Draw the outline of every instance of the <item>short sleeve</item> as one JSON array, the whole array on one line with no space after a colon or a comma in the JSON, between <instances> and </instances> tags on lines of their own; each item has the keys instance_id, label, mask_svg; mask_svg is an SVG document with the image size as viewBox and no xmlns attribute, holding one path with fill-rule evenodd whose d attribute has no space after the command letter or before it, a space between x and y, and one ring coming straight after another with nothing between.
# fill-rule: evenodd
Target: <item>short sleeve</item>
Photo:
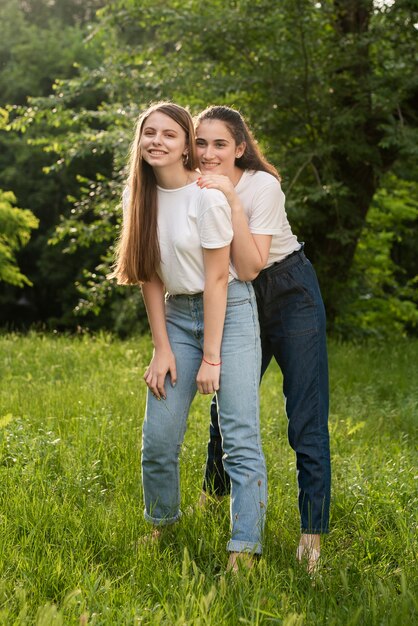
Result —
<instances>
[{"instance_id":1,"label":"short sleeve","mask_svg":"<svg viewBox=\"0 0 418 626\"><path fill-rule=\"evenodd\" d=\"M272 178L258 190L254 198L251 214L249 217L249 226L250 230L253 234L272 235L279 235L282 231L283 218L285 214L285 197L278 180Z\"/></svg>"},{"instance_id":2,"label":"short sleeve","mask_svg":"<svg viewBox=\"0 0 418 626\"><path fill-rule=\"evenodd\" d=\"M223 194L215 190L203 190L201 207L197 219L198 229L202 247L210 249L221 248L227 246L231 243L233 237L233 233L231 217L231 209Z\"/></svg>"}]
</instances>

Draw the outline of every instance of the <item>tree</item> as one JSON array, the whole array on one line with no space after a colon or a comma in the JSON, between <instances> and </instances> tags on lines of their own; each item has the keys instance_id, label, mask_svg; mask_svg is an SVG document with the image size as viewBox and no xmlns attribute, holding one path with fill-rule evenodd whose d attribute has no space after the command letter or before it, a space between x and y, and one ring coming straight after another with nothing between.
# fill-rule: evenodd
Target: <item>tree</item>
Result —
<instances>
[{"instance_id":1,"label":"tree","mask_svg":"<svg viewBox=\"0 0 418 626\"><path fill-rule=\"evenodd\" d=\"M17 265L15 252L27 243L30 237L31 230L37 228L39 221L29 210L22 210L12 205L17 201L13 193L0 190L0 281L2 281L18 287L31 284L27 277L21 273Z\"/></svg>"},{"instance_id":2,"label":"tree","mask_svg":"<svg viewBox=\"0 0 418 626\"><path fill-rule=\"evenodd\" d=\"M336 330L339 336L360 338L369 337L388 338L392 336L415 332L418 327L418 294L417 289L418 277L416 261L413 268L406 263L400 264L397 257L400 251L403 255L408 254L408 242L413 243L418 219L418 184L396 178L393 174L387 176L379 190L375 195L362 230L346 285L344 297L340 304L340 312L335 321Z\"/></svg>"},{"instance_id":3,"label":"tree","mask_svg":"<svg viewBox=\"0 0 418 626\"><path fill-rule=\"evenodd\" d=\"M31 111L25 110L16 125L34 122L33 132L58 155L51 169L64 171L95 151L97 158L107 154L112 161L112 174L108 176L96 161L98 177L91 176L85 192L75 205L75 211L61 222L56 238L70 239L72 250L94 241L101 249L93 282L96 297L107 289L103 280L120 216L118 202L134 117L150 100L169 98L190 106L194 112L210 103L224 103L239 107L249 120L264 149L282 173L289 217L300 239L306 240L309 256L314 260L321 282L331 323L340 312L355 253L372 201L387 173L396 170L398 178L416 180L417 122L416 28L418 12L414 3L404 0L378 7L370 0L325 0L320 3L309 0L284 0L278 4L265 0L241 0L204 3L199 0L117 0L100 11L97 37L107 36L102 63L93 70L80 68L77 76L57 83L54 95L31 101ZM97 107L82 106L81 97L93 92L102 98ZM100 184L101 194L88 187ZM104 214L103 199L109 198Z\"/></svg>"},{"instance_id":4,"label":"tree","mask_svg":"<svg viewBox=\"0 0 418 626\"><path fill-rule=\"evenodd\" d=\"M62 246L54 249L47 244L61 215L69 214L72 206L66 196L76 194L78 189L77 172L72 168L45 176L44 170L53 164L55 155L44 150L44 146L28 127L14 129L10 125L18 106L26 106L28 97L47 97L57 77L69 78L78 74L77 62L84 66L93 65L100 59L100 43L97 39L89 45L85 40L94 24L83 22L90 19L98 4L95 0L80 3L76 0L66 2L45 0L7 0L0 5L0 19L2 26L2 35L0 43L0 106L4 107L0 123L0 188L13 190L19 206L29 209L39 218L39 227L27 245L17 252L18 264L29 280L22 290L5 283L0 286L0 323L7 323L11 318L16 325L49 320L54 324L69 327L78 324L72 313L78 298L75 281L83 276L80 263L89 264L88 254L62 259ZM79 102L86 106L93 106L92 96L86 95ZM88 173L88 164L79 165ZM24 307L17 304L23 301L28 304ZM27 111L31 115L30 106Z\"/></svg>"}]
</instances>

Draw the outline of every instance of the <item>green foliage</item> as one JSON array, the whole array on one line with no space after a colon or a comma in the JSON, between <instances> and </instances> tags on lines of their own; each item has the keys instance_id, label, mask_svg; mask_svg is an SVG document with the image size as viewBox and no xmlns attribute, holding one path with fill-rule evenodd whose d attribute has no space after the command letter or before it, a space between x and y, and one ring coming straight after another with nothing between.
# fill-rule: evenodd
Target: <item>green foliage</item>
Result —
<instances>
[{"instance_id":1,"label":"green foliage","mask_svg":"<svg viewBox=\"0 0 418 626\"><path fill-rule=\"evenodd\" d=\"M201 488L209 422L209 397L197 396L193 404L180 460L183 519L159 543L146 540L151 527L144 521L140 468L141 425L145 407L145 386L141 378L153 348L148 337L135 337L122 342L106 334L76 337L10 334L0 337L0 524L3 539L0 548L0 624L6 626L65 624L101 626L264 624L311 626L398 626L417 622L416 443L417 396L410 364L417 361L417 340L359 346L330 342L331 430L333 486L331 533L323 539L320 574L312 580L294 559L299 532L295 458L288 442L280 375L276 367L269 368L261 388L262 436L269 477L268 519L263 557L251 575L226 575L228 524L228 501L201 510L196 506Z\"/></svg>"},{"instance_id":2,"label":"green foliage","mask_svg":"<svg viewBox=\"0 0 418 626\"><path fill-rule=\"evenodd\" d=\"M125 166L135 117L150 101L167 98L189 106L194 113L209 103L225 103L238 107L246 115L266 153L281 171L290 221L317 269L331 324L347 311L347 281L369 208L387 173L396 171L398 177L416 181L417 132L416 97L418 90L416 28L418 17L415 5L404 0L379 8L364 0L345 3L338 0L316 3L305 0L272 3L267 0L242 0L235 2L116 0L97 11L97 22L87 38L90 55L85 61L80 53L70 71L61 71L49 96L33 90L27 107L9 106L9 132L37 154L43 153L42 166L50 181L79 176L77 184L67 185L57 207L62 216L54 235L50 230L46 239L56 244L56 253L82 251L88 265L80 267L76 280L82 295L76 314L87 311L95 314L98 325L108 315L103 310L107 293L112 302L120 301L120 292L111 291L104 283L120 221L119 199L126 173ZM399 316L400 328L407 327L412 316L406 311ZM358 321L350 315L344 323L347 330ZM401 297L404 309L411 297L408 290ZM15 179L7 188L16 189L22 184ZM354 307L366 305L354 295ZM392 280L399 280L399 269L395 269ZM81 30L68 30L70 34L81 36ZM73 207L62 198L66 195L73 201Z\"/></svg>"},{"instance_id":3,"label":"green foliage","mask_svg":"<svg viewBox=\"0 0 418 626\"><path fill-rule=\"evenodd\" d=\"M82 3L76 0L50 2L46 0L8 0L0 5L0 20L2 24L0 87L0 188L13 190L19 206L30 209L39 220L39 228L23 251L18 253L18 261L23 273L31 280L32 288L26 287L23 292L3 284L0 289L0 324L28 325L34 322L74 328L78 324L71 311L78 302L74 282L82 276L82 267L93 267L97 256L96 248L72 258L62 259L62 246L49 247L48 242L61 215L68 214L71 208L66 195L77 195L76 171L71 168L45 176L43 172L53 164L53 156L44 149L44 143L38 139L45 129L41 123L37 128L37 133L32 133L30 122L36 114L36 108L26 107L29 123L13 126L20 105L26 104L28 96L37 97L49 95L56 77L67 78L78 74L77 62L87 66L101 57L101 45L98 39L88 44L86 36L94 24L81 25L94 14L95 0ZM90 175L89 163L79 164L85 175ZM92 105L93 99L86 96L79 101L85 105Z\"/></svg>"},{"instance_id":4,"label":"green foliage","mask_svg":"<svg viewBox=\"0 0 418 626\"><path fill-rule=\"evenodd\" d=\"M20 272L16 262L16 251L23 246L29 241L31 230L38 227L39 221L29 210L22 210L12 205L17 201L13 193L0 190L0 280L19 287L31 284L27 277Z\"/></svg>"},{"instance_id":5,"label":"green foliage","mask_svg":"<svg viewBox=\"0 0 418 626\"><path fill-rule=\"evenodd\" d=\"M0 42L1 71L0 76L0 104L25 104L28 96L41 96L50 93L52 85L57 77L70 76L76 73L75 62L86 64L91 60L91 49L85 43L83 30L69 22L65 23L53 9L58 3L38 2L38 8L35 2L22 2L18 0L8 0L0 5L0 16L2 27L2 36ZM40 16L44 12L44 19Z\"/></svg>"},{"instance_id":6,"label":"green foliage","mask_svg":"<svg viewBox=\"0 0 418 626\"><path fill-rule=\"evenodd\" d=\"M369 211L363 231L358 244L347 287L345 306L341 307L341 315L336 321L336 332L345 337L353 337L362 338L370 336L384 338L416 331L418 327L418 302L417 291L418 279L416 262L414 267L415 273L408 275L394 256L396 249L402 250L410 241L414 241L418 219L418 183L405 181L390 175L377 194Z\"/></svg>"}]
</instances>

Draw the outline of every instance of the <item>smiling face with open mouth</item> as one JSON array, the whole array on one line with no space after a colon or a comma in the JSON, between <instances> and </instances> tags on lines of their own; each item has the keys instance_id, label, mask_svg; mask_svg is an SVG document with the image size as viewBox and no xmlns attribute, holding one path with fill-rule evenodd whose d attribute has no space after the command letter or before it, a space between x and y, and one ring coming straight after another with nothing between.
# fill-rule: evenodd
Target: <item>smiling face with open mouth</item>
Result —
<instances>
[{"instance_id":1,"label":"smiling face with open mouth","mask_svg":"<svg viewBox=\"0 0 418 626\"><path fill-rule=\"evenodd\" d=\"M145 121L142 130L140 141L140 146L143 159L154 168L171 166L183 162L183 157L187 149L185 132L179 124L167 115L158 111L154 111Z\"/></svg>"},{"instance_id":2,"label":"smiling face with open mouth","mask_svg":"<svg viewBox=\"0 0 418 626\"><path fill-rule=\"evenodd\" d=\"M200 169L203 174L215 173L227 176L233 181L237 169L235 162L238 155L242 154L243 150L243 146L237 146L235 141L227 126L223 121L215 119L212 120L204 119L199 124L196 131L196 146Z\"/></svg>"}]
</instances>

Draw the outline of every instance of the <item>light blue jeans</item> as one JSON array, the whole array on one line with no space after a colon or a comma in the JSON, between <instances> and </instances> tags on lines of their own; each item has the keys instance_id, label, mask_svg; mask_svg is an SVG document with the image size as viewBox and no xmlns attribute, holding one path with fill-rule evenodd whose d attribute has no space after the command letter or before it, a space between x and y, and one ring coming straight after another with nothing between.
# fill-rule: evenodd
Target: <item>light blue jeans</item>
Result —
<instances>
[{"instance_id":1,"label":"light blue jeans","mask_svg":"<svg viewBox=\"0 0 418 626\"><path fill-rule=\"evenodd\" d=\"M231 479L231 538L227 545L228 551L258 553L262 552L262 538L267 500L267 481L265 463L261 445L259 423L259 386L261 354L257 308L252 284L233 280L229 285L221 354L222 364L219 390L217 394L225 466ZM166 400L157 400L148 390L142 442L142 473L146 519L156 525L173 524L180 516L179 456L185 432L189 409L197 390L196 379L203 353L203 295L198 294L193 296L169 296L166 301L166 315L168 334L177 365L177 385L173 388L168 377L165 383Z\"/></svg>"}]
</instances>

